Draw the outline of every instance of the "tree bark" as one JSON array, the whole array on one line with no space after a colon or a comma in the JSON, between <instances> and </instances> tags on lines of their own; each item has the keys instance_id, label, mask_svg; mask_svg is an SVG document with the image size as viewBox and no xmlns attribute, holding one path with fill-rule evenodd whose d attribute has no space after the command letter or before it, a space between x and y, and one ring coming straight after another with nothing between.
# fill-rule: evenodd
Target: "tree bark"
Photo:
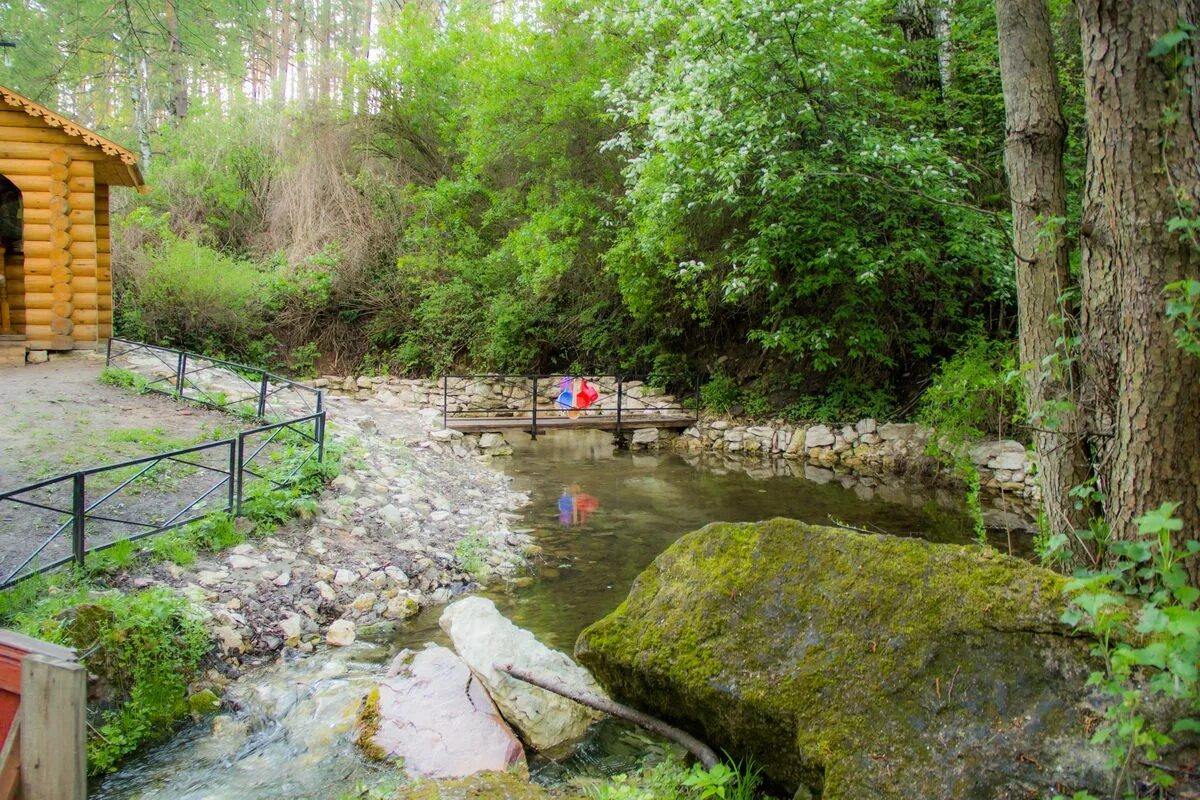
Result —
<instances>
[{"instance_id":1,"label":"tree bark","mask_svg":"<svg viewBox=\"0 0 1200 800\"><path fill-rule=\"evenodd\" d=\"M1083 209L1084 355L1092 429L1108 442L1092 454L1100 488L1106 495L1106 516L1117 538L1137 537L1136 517L1166 501L1176 501L1185 524L1177 541L1198 536L1200 521L1200 361L1177 348L1164 309L1163 287L1169 282L1200 276L1200 252L1167 228L1172 217L1195 215L1200 203L1200 70L1195 39L1181 42L1179 52L1192 60L1149 56L1156 41L1182 21L1200 25L1200 0L1077 0L1081 20L1089 157ZM1200 582L1200 565L1193 565L1192 582ZM1192 211L1181 215L1180 202L1192 204Z\"/></svg>"},{"instance_id":2,"label":"tree bark","mask_svg":"<svg viewBox=\"0 0 1200 800\"><path fill-rule=\"evenodd\" d=\"M937 43L937 55L939 82L944 102L949 100L951 91L953 87L953 69L952 60L953 48L951 18L952 8L954 0L939 0L931 11L933 32Z\"/></svg>"},{"instance_id":3,"label":"tree bark","mask_svg":"<svg viewBox=\"0 0 1200 800\"><path fill-rule=\"evenodd\" d=\"M1075 509L1068 490L1088 479L1088 471L1072 389L1074 382L1070 369L1048 362L1062 331L1060 300L1069 285L1070 244L1062 227L1066 217L1066 194L1063 165L1066 132L1055 69L1048 0L996 0L1001 77L1006 111L1005 161L1011 200L1017 285L1020 361L1025 367L1026 403L1031 424L1037 432L1033 436L1042 496L1042 509L1052 532L1069 534L1086 523Z\"/></svg>"},{"instance_id":4,"label":"tree bark","mask_svg":"<svg viewBox=\"0 0 1200 800\"><path fill-rule=\"evenodd\" d=\"M179 22L177 16L176 0L165 0L165 16L169 42L168 69L172 90L171 112L175 119L180 120L186 117L189 103L182 44L179 31Z\"/></svg>"}]
</instances>

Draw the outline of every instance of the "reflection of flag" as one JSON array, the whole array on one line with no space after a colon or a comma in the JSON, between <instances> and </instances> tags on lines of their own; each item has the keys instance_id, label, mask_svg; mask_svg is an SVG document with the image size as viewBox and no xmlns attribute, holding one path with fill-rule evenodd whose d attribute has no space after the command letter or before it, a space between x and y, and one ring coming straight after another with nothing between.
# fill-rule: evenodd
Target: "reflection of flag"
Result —
<instances>
[{"instance_id":1,"label":"reflection of flag","mask_svg":"<svg viewBox=\"0 0 1200 800\"><path fill-rule=\"evenodd\" d=\"M599 501L594 497L583 492L573 493L569 490L565 490L558 500L558 505L560 524L568 528L586 523L588 516L599 508Z\"/></svg>"}]
</instances>

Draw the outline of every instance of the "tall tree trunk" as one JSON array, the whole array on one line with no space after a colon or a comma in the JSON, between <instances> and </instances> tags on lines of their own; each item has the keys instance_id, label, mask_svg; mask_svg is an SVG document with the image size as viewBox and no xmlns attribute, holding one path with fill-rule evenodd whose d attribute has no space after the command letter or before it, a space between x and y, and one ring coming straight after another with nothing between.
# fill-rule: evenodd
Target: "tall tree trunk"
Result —
<instances>
[{"instance_id":1,"label":"tall tree trunk","mask_svg":"<svg viewBox=\"0 0 1200 800\"><path fill-rule=\"evenodd\" d=\"M362 46L362 60L369 64L370 60L373 14L373 0L365 0L365 18L363 27ZM367 113L369 109L369 86L367 80L359 80L360 86L357 113Z\"/></svg>"},{"instance_id":2,"label":"tall tree trunk","mask_svg":"<svg viewBox=\"0 0 1200 800\"><path fill-rule=\"evenodd\" d=\"M288 87L292 44L291 40L292 22L292 9L290 0L280 0L280 41L275 80L277 91L277 100L284 103L288 98Z\"/></svg>"},{"instance_id":3,"label":"tall tree trunk","mask_svg":"<svg viewBox=\"0 0 1200 800\"><path fill-rule=\"evenodd\" d=\"M933 34L937 41L937 55L939 82L943 99L948 100L952 89L953 81L952 58L953 47L951 21L951 15L954 0L938 0L932 11L932 20Z\"/></svg>"},{"instance_id":4,"label":"tall tree trunk","mask_svg":"<svg viewBox=\"0 0 1200 800\"><path fill-rule=\"evenodd\" d=\"M144 53L139 56L131 56L129 60L128 78L130 83L131 97L134 113L135 130L140 153L142 170L148 168L151 161L150 132L150 118L148 82L148 61Z\"/></svg>"},{"instance_id":5,"label":"tall tree trunk","mask_svg":"<svg viewBox=\"0 0 1200 800\"><path fill-rule=\"evenodd\" d=\"M317 34L320 44L319 85L319 99L321 103L328 103L330 98L332 70L331 60L332 41L332 0L321 0L319 25L320 29Z\"/></svg>"},{"instance_id":6,"label":"tall tree trunk","mask_svg":"<svg viewBox=\"0 0 1200 800\"><path fill-rule=\"evenodd\" d=\"M1042 509L1053 533L1070 533L1084 524L1068 493L1072 486L1083 483L1089 474L1080 436L1077 410L1071 405L1073 377L1068 369L1049 366L1047 357L1055 353L1061 327L1060 299L1069 285L1070 244L1060 224L1066 218L1066 196L1063 163L1066 127L1061 110L1053 50L1048 0L996 0L1000 64L1006 114L1005 162L1009 183L1013 220L1013 244L1016 255L1020 360L1026 367L1027 407L1035 432L1033 437L1042 495Z\"/></svg>"},{"instance_id":7,"label":"tall tree trunk","mask_svg":"<svg viewBox=\"0 0 1200 800\"><path fill-rule=\"evenodd\" d=\"M1183 41L1179 46L1191 60L1149 56L1156 41L1182 21L1200 25L1200 0L1078 0L1082 30L1089 159L1084 201L1082 267L1085 281L1086 363L1095 432L1108 435L1109 444L1099 450L1096 472L1114 535L1122 539L1138 536L1134 518L1166 501L1178 501L1185 526L1178 540L1197 536L1200 523L1200 361L1176 348L1164 310L1163 286L1170 282L1200 275L1200 253L1168 228L1168 221L1180 215L1180 200L1200 208L1200 69L1195 41ZM1200 566L1196 566L1191 579L1200 583Z\"/></svg>"},{"instance_id":8,"label":"tall tree trunk","mask_svg":"<svg viewBox=\"0 0 1200 800\"><path fill-rule=\"evenodd\" d=\"M165 0L165 15L169 44L168 69L172 90L171 113L178 120L185 118L188 111L188 90L184 64L182 43L180 37L176 5L176 0Z\"/></svg>"}]
</instances>

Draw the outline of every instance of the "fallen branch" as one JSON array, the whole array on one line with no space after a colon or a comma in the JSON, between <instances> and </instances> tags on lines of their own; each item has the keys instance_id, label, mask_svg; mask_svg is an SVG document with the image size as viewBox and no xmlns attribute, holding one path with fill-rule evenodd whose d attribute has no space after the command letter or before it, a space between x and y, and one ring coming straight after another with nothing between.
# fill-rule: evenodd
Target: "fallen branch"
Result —
<instances>
[{"instance_id":1,"label":"fallen branch","mask_svg":"<svg viewBox=\"0 0 1200 800\"><path fill-rule=\"evenodd\" d=\"M527 671L509 664L505 665L495 664L494 668L517 679L566 698L587 707L633 723L673 741L681 745L697 758L706 769L717 765L721 760L713 750L693 736L652 716L601 696L576 690L552 679L538 677Z\"/></svg>"}]
</instances>

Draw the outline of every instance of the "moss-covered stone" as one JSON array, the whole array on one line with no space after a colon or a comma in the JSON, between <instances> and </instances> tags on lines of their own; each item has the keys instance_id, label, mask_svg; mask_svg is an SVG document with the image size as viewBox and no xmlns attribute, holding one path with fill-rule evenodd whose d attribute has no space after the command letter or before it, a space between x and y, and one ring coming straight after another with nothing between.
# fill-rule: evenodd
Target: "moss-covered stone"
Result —
<instances>
[{"instance_id":1,"label":"moss-covered stone","mask_svg":"<svg viewBox=\"0 0 1200 800\"><path fill-rule=\"evenodd\" d=\"M582 633L575 653L617 697L703 735L714 745L755 759L776 782L825 798L1001 798L1039 795L1051 787L1094 788L1104 780L1104 752L1087 744L1086 719L1094 714L1083 686L1091 665L1086 641L1072 638L1060 623L1062 577L1019 560L967 547L933 544L918 539L862 535L783 519L754 524L714 524L682 538L641 574L620 608Z\"/></svg>"},{"instance_id":2,"label":"moss-covered stone","mask_svg":"<svg viewBox=\"0 0 1200 800\"><path fill-rule=\"evenodd\" d=\"M423 781L401 790L395 796L395 800L552 800L583 800L577 796L553 792L530 783L525 778L512 773L486 772L464 778L435 781Z\"/></svg>"},{"instance_id":3,"label":"moss-covered stone","mask_svg":"<svg viewBox=\"0 0 1200 800\"><path fill-rule=\"evenodd\" d=\"M188 698L188 706L193 719L199 719L215 712L220 709L221 703L220 698L211 690L207 689L203 689L192 694Z\"/></svg>"}]
</instances>

